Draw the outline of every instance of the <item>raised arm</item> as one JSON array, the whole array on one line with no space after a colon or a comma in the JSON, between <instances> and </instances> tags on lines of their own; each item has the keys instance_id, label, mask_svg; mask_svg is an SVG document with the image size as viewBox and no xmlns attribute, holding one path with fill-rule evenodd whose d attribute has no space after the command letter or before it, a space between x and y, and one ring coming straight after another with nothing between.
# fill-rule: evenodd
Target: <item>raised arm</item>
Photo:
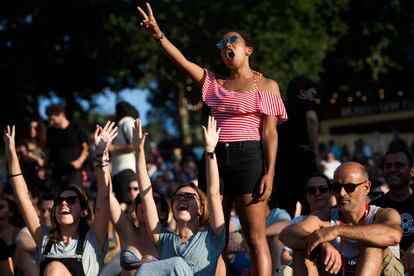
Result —
<instances>
[{"instance_id":1,"label":"raised arm","mask_svg":"<svg viewBox=\"0 0 414 276\"><path fill-rule=\"evenodd\" d=\"M203 126L203 132L205 143L205 151L206 165L207 193L209 210L210 222L210 226L217 237L224 229L224 216L221 202L220 189L219 173L218 169L217 160L215 156L214 151L218 141L220 130L221 128L217 129L217 125L215 119L211 116L209 116L207 128Z\"/></svg>"},{"instance_id":2,"label":"raised arm","mask_svg":"<svg viewBox=\"0 0 414 276\"><path fill-rule=\"evenodd\" d=\"M15 126L13 125L12 127L8 126L4 131L4 136L3 136L5 147L5 152L6 152L9 164L9 171L10 181L12 188L14 192L15 198L23 217L26 224L34 240L38 244L40 237L40 221L34 206L30 198L28 188L22 173L16 151L15 142Z\"/></svg>"},{"instance_id":3,"label":"raised arm","mask_svg":"<svg viewBox=\"0 0 414 276\"><path fill-rule=\"evenodd\" d=\"M104 247L107 237L107 233L109 218L109 202L111 179L109 160L108 147L117 134L117 127L114 127L114 122L108 121L103 128L97 124L94 136L94 143L96 147L96 158L97 168L96 172L97 184L97 194L95 216L93 227L102 250Z\"/></svg>"},{"instance_id":4,"label":"raised arm","mask_svg":"<svg viewBox=\"0 0 414 276\"><path fill-rule=\"evenodd\" d=\"M142 134L142 130L141 123L140 119L136 119L134 126L134 134L132 139L136 154L136 168L137 176L139 187L141 200L144 212L144 216L147 228L149 230L155 244L158 244L159 240L160 228L160 224L156 206L155 202L153 198L152 188L149 176L147 171L146 164L144 148L147 133Z\"/></svg>"},{"instance_id":5,"label":"raised arm","mask_svg":"<svg viewBox=\"0 0 414 276\"><path fill-rule=\"evenodd\" d=\"M198 65L190 61L170 42L166 36L160 29L157 23L150 5L149 3L146 3L147 13L140 7L137 8L143 18L142 22L140 24L143 28L149 31L155 39L159 42L160 46L171 59L191 77L194 82L201 86L204 78L204 70Z\"/></svg>"}]
</instances>

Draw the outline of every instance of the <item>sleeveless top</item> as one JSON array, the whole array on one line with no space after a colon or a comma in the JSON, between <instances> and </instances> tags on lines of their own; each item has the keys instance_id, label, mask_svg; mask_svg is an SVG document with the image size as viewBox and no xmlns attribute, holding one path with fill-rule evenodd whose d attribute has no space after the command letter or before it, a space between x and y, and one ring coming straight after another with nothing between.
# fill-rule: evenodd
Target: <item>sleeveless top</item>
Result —
<instances>
[{"instance_id":1,"label":"sleeveless top","mask_svg":"<svg viewBox=\"0 0 414 276\"><path fill-rule=\"evenodd\" d=\"M218 83L215 74L205 69L205 79L202 88L202 100L210 107L212 115L216 120L218 125L221 129L219 137L220 142L244 141L248 140L261 141L261 129L264 115L276 116L279 124L287 120L287 115L285 107L281 98L278 94L271 92L261 90L258 88L255 76L253 77L254 85L254 89L250 91L242 92L231 91L226 89Z\"/></svg>"},{"instance_id":2,"label":"sleeveless top","mask_svg":"<svg viewBox=\"0 0 414 276\"><path fill-rule=\"evenodd\" d=\"M358 241L348 239L344 239L341 237L337 237L331 242L335 247L341 254L343 259L343 266L346 275L353 275L350 270L354 271L356 267L358 261L359 251L359 246ZM375 218L375 216L380 207L373 205L367 205L368 211L365 218L365 224L372 224ZM338 207L333 207L335 208L331 208L331 215L330 226L338 226L342 224L340 219ZM388 247L390 251L395 257L399 258L400 256L399 245L396 245Z\"/></svg>"}]
</instances>

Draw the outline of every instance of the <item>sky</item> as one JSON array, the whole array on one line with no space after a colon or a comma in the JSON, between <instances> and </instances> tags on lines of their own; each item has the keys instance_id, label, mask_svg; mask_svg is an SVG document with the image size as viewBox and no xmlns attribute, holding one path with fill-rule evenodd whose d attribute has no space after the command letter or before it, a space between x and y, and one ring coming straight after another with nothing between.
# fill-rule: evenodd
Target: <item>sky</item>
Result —
<instances>
[{"instance_id":1,"label":"sky","mask_svg":"<svg viewBox=\"0 0 414 276\"><path fill-rule=\"evenodd\" d=\"M124 100L130 103L138 109L143 125L145 125L148 123L148 119L147 114L151 107L146 99L148 94L148 90L138 89L125 89L120 92L120 100ZM95 97L98 106L95 110L104 114L115 114L116 97L114 92L109 91L100 94ZM44 119L46 119L45 110L49 104L57 102L59 100L56 98L49 99L47 98L40 99L39 112ZM85 108L89 108L88 107L87 101L81 103Z\"/></svg>"}]
</instances>

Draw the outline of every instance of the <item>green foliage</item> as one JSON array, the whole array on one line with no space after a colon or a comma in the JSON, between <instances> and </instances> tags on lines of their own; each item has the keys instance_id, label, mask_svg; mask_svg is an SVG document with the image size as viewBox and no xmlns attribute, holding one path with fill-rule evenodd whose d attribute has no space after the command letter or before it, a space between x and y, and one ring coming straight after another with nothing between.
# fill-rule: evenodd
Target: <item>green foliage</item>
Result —
<instances>
[{"instance_id":1,"label":"green foliage","mask_svg":"<svg viewBox=\"0 0 414 276\"><path fill-rule=\"evenodd\" d=\"M350 91L382 86L400 89L412 88L411 73L414 66L413 34L414 30L414 10L410 1L400 0L369 0L365 1L349 0L246 0L242 1L158 0L151 3L160 26L171 41L191 60L222 75L227 74L214 44L227 29L243 29L252 35L255 48L253 67L268 77L278 81L283 95L289 79L299 74L304 74L323 84L321 90ZM28 121L32 117L37 115L39 96L57 95L65 100L69 111L87 123L88 110L82 110L78 99L92 101L94 95L108 89L118 92L124 88L145 87L152 91L149 100L153 107L151 118L156 123L175 122L184 140L191 143L191 136L198 142L201 111L191 112L185 109L184 98L194 104L200 101L200 89L194 86L184 73L169 61L149 34L139 29L140 16L136 11L136 1L82 0L67 1L63 6L59 1L46 0L42 1L3 1L0 8L0 75L2 79L2 89L8 100L0 101L1 110L11 110L1 117L0 123ZM139 1L139 5L144 6L144 1Z\"/></svg>"}]
</instances>

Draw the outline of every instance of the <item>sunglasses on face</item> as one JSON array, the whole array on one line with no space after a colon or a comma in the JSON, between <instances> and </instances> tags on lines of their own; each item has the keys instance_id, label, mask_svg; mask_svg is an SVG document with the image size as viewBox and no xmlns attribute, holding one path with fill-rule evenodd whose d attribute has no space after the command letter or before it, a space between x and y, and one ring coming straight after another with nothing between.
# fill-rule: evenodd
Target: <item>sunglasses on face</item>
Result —
<instances>
[{"instance_id":1,"label":"sunglasses on face","mask_svg":"<svg viewBox=\"0 0 414 276\"><path fill-rule=\"evenodd\" d=\"M235 43L240 39L236 36L232 36L226 39L226 38L221 39L216 45L220 50L224 48L225 48L226 44L228 43L233 44Z\"/></svg>"},{"instance_id":2,"label":"sunglasses on face","mask_svg":"<svg viewBox=\"0 0 414 276\"><path fill-rule=\"evenodd\" d=\"M386 162L388 163L384 163L384 167L385 169L389 169L393 168L393 167L397 169L401 169L404 168L404 167L409 165L409 164L401 162L397 162L391 163L393 162Z\"/></svg>"},{"instance_id":3,"label":"sunglasses on face","mask_svg":"<svg viewBox=\"0 0 414 276\"><path fill-rule=\"evenodd\" d=\"M54 201L55 205L59 205L63 203L64 200L67 204L72 205L75 203L78 198L79 197L74 195L72 196L64 197L60 196L55 198Z\"/></svg>"},{"instance_id":4,"label":"sunglasses on face","mask_svg":"<svg viewBox=\"0 0 414 276\"><path fill-rule=\"evenodd\" d=\"M331 187L332 191L336 193L340 193L342 189L343 188L347 193L351 193L355 191L356 187L357 187L363 184L369 180L365 180L365 181L358 183L349 183L341 184L336 182L332 183Z\"/></svg>"},{"instance_id":5,"label":"sunglasses on face","mask_svg":"<svg viewBox=\"0 0 414 276\"><path fill-rule=\"evenodd\" d=\"M180 194L175 194L173 198L173 201L180 199L182 199L189 200L197 198L197 195L194 193L178 193Z\"/></svg>"},{"instance_id":6,"label":"sunglasses on face","mask_svg":"<svg viewBox=\"0 0 414 276\"><path fill-rule=\"evenodd\" d=\"M325 185L321 185L323 186L318 186L308 187L306 188L306 192L310 195L315 195L318 190L320 194L324 194L328 192L329 191L329 187Z\"/></svg>"},{"instance_id":7,"label":"sunglasses on face","mask_svg":"<svg viewBox=\"0 0 414 276\"><path fill-rule=\"evenodd\" d=\"M137 191L140 189L137 187L128 187L128 191L130 192L133 191Z\"/></svg>"}]
</instances>

